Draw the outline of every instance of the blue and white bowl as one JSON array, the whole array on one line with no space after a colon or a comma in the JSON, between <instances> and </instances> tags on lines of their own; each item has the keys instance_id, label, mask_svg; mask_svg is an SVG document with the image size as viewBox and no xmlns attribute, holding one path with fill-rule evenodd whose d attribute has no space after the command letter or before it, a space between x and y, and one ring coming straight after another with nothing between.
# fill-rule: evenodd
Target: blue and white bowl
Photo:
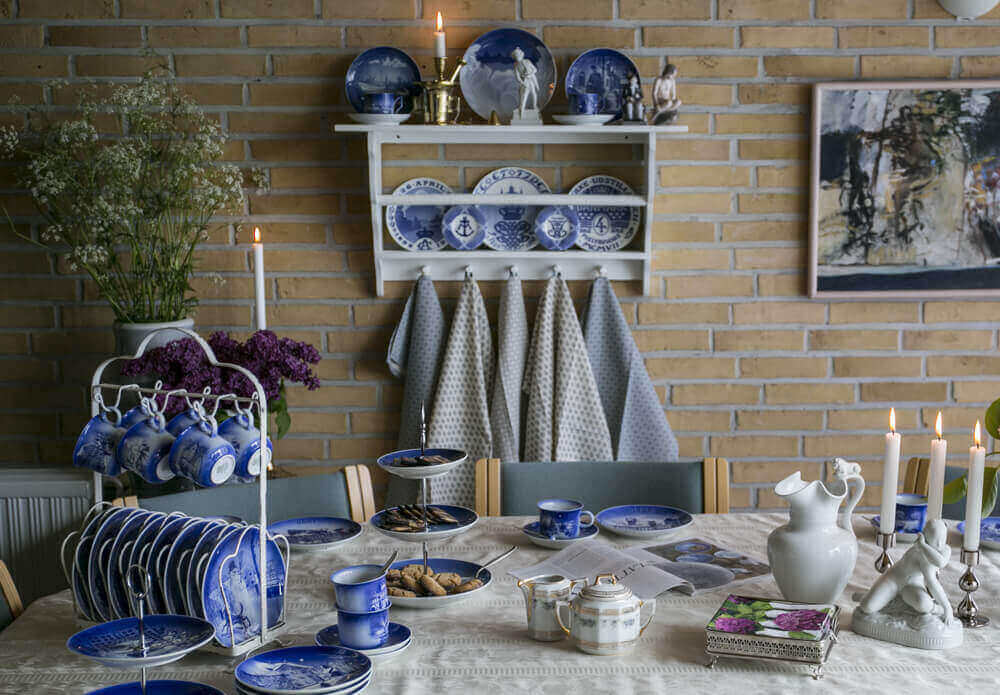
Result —
<instances>
[{"instance_id":1,"label":"blue and white bowl","mask_svg":"<svg viewBox=\"0 0 1000 695\"><path fill-rule=\"evenodd\" d=\"M137 618L126 618L96 625L74 634L67 642L67 647L70 651L92 659L107 667L133 669L155 667L176 661L192 651L206 644L213 638L215 630L209 623L198 618L178 615L149 615L144 618L143 625L147 650L144 654L140 649L139 622Z\"/></svg>"},{"instance_id":2,"label":"blue and white bowl","mask_svg":"<svg viewBox=\"0 0 1000 695\"><path fill-rule=\"evenodd\" d=\"M691 524L693 520L692 515L683 510L661 505L621 505L602 510L597 514L596 521L601 528L610 532L627 537L650 538L672 533Z\"/></svg>"},{"instance_id":3,"label":"blue and white bowl","mask_svg":"<svg viewBox=\"0 0 1000 695\"><path fill-rule=\"evenodd\" d=\"M386 574L378 564L352 566L334 572L330 577L335 587L336 601L338 609L361 613L387 609L390 604L387 591Z\"/></svg>"},{"instance_id":4,"label":"blue and white bowl","mask_svg":"<svg viewBox=\"0 0 1000 695\"><path fill-rule=\"evenodd\" d=\"M448 244L458 250L472 250L478 248L484 241L486 230L486 217L478 206L455 206L448 209L443 218L443 235Z\"/></svg>"},{"instance_id":5,"label":"blue and white bowl","mask_svg":"<svg viewBox=\"0 0 1000 695\"><path fill-rule=\"evenodd\" d=\"M234 673L237 684L253 692L277 695L318 695L335 691L340 692L361 683L372 674L372 662L368 657L357 651L342 647L301 646L278 649L254 655L239 664Z\"/></svg>"},{"instance_id":6,"label":"blue and white bowl","mask_svg":"<svg viewBox=\"0 0 1000 695\"><path fill-rule=\"evenodd\" d=\"M270 533L283 535L287 538L291 547L304 550L323 550L335 547L355 538L362 533L362 526L353 520L334 517L301 517L269 524L268 529Z\"/></svg>"},{"instance_id":7,"label":"blue and white bowl","mask_svg":"<svg viewBox=\"0 0 1000 695\"><path fill-rule=\"evenodd\" d=\"M373 649L383 646L388 637L389 615L389 608L375 611L357 612L344 610L338 607L338 617L339 635L343 646L354 649Z\"/></svg>"},{"instance_id":8,"label":"blue and white bowl","mask_svg":"<svg viewBox=\"0 0 1000 695\"><path fill-rule=\"evenodd\" d=\"M576 212L568 206L549 206L542 209L537 216L534 223L534 228L537 239L542 246L550 250L565 250L573 246L576 241L580 231L580 219Z\"/></svg>"}]
</instances>

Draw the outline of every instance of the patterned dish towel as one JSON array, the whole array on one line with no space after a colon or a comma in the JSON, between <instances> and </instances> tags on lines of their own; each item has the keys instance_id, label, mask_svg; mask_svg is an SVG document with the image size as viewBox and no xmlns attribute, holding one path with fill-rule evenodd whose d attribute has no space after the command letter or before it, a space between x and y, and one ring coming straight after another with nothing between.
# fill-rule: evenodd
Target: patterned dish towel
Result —
<instances>
[{"instance_id":1,"label":"patterned dish towel","mask_svg":"<svg viewBox=\"0 0 1000 695\"><path fill-rule=\"evenodd\" d=\"M524 380L524 389L528 395L524 461L612 461L611 439L580 327L569 291L561 276L555 276L548 281L538 307Z\"/></svg>"},{"instance_id":2,"label":"patterned dish towel","mask_svg":"<svg viewBox=\"0 0 1000 695\"><path fill-rule=\"evenodd\" d=\"M528 345L528 328L520 278L513 274L505 283L500 299L498 322L497 365L490 410L490 418L492 433L492 455L506 462L519 461L521 434L521 390Z\"/></svg>"},{"instance_id":3,"label":"patterned dish towel","mask_svg":"<svg viewBox=\"0 0 1000 695\"><path fill-rule=\"evenodd\" d=\"M600 395L615 452L615 460L640 462L677 461L678 445L617 299L607 278L598 278L593 283L585 315L584 335L590 362Z\"/></svg>"},{"instance_id":4,"label":"patterned dish towel","mask_svg":"<svg viewBox=\"0 0 1000 695\"><path fill-rule=\"evenodd\" d=\"M422 403L426 403L426 410L430 411L438 376L445 329L444 315L431 279L423 274L418 280L406 303L402 316L390 339L386 362L392 375L405 380L398 445L400 449L420 447L420 412Z\"/></svg>"},{"instance_id":5,"label":"patterned dish towel","mask_svg":"<svg viewBox=\"0 0 1000 695\"><path fill-rule=\"evenodd\" d=\"M492 442L488 405L489 389L493 382L494 360L489 322L482 296L473 278L467 276L463 285L449 335L428 432L428 446L461 449L468 453L468 461L448 474L428 480L432 502L473 507L475 498L474 464L476 460L491 456Z\"/></svg>"}]
</instances>

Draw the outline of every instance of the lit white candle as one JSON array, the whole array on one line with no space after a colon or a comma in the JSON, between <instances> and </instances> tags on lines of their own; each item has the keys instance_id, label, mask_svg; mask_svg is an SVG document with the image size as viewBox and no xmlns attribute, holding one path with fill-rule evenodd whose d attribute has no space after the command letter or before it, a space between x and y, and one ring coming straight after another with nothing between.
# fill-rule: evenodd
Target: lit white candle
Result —
<instances>
[{"instance_id":1,"label":"lit white candle","mask_svg":"<svg viewBox=\"0 0 1000 695\"><path fill-rule=\"evenodd\" d=\"M884 534L894 533L895 525L896 498L898 481L898 471L901 441L901 435L895 431L895 415L893 407L890 411L889 425L890 430L886 435L886 442L883 473L880 518L880 531Z\"/></svg>"},{"instance_id":2,"label":"lit white candle","mask_svg":"<svg viewBox=\"0 0 1000 695\"><path fill-rule=\"evenodd\" d=\"M434 33L434 56L438 58L446 58L446 34L443 28L443 24L441 12L437 12L436 30Z\"/></svg>"},{"instance_id":3,"label":"lit white candle","mask_svg":"<svg viewBox=\"0 0 1000 695\"><path fill-rule=\"evenodd\" d=\"M265 289L265 284L263 262L263 245L261 241L261 233L259 227L255 227L253 248L254 252L255 294L256 324L257 330L263 330L267 328L266 320Z\"/></svg>"},{"instance_id":4,"label":"lit white candle","mask_svg":"<svg viewBox=\"0 0 1000 695\"><path fill-rule=\"evenodd\" d=\"M947 440L942 438L942 413L938 412L935 425L937 438L931 441L931 450L929 471L928 492L927 522L942 518L944 476L947 456Z\"/></svg>"},{"instance_id":5,"label":"lit white candle","mask_svg":"<svg viewBox=\"0 0 1000 695\"><path fill-rule=\"evenodd\" d=\"M977 419L974 432L974 445L970 448L965 521L965 527L963 539L963 548L968 551L979 550L985 457L986 451L981 445L980 423Z\"/></svg>"}]
</instances>

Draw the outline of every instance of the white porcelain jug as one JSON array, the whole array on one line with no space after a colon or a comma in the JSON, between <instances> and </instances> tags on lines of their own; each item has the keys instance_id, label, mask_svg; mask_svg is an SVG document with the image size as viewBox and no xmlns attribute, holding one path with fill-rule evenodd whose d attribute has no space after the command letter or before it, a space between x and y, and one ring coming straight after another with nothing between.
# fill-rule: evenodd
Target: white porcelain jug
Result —
<instances>
[{"instance_id":1,"label":"white porcelain jug","mask_svg":"<svg viewBox=\"0 0 1000 695\"><path fill-rule=\"evenodd\" d=\"M525 602L529 635L534 639L540 641L556 641L564 639L566 635L560 627L556 617L556 608L558 600L568 600L575 585L586 581L568 579L559 575L543 575L527 579L519 580L516 585L521 589Z\"/></svg>"},{"instance_id":2,"label":"white porcelain jug","mask_svg":"<svg viewBox=\"0 0 1000 695\"><path fill-rule=\"evenodd\" d=\"M602 655L622 654L634 646L638 638L651 621L655 612L655 601L645 602L634 596L629 588L617 582L613 574L602 574L595 579L594 583L583 589L573 601L561 600L557 602L556 619L563 632L571 636L578 649L591 654ZM651 606L645 623L641 623L641 610L644 605ZM570 610L564 621L562 610L564 606Z\"/></svg>"},{"instance_id":3,"label":"white porcelain jug","mask_svg":"<svg viewBox=\"0 0 1000 695\"><path fill-rule=\"evenodd\" d=\"M840 597L855 568L858 546L851 522L851 515L866 488L859 464L837 459L834 464L833 493L820 481L805 482L798 471L775 485L775 493L791 505L789 522L771 533L767 543L768 555L773 575L784 598L793 601L809 603L833 603ZM841 503L847 496L851 479L857 483L839 520L837 516Z\"/></svg>"}]
</instances>

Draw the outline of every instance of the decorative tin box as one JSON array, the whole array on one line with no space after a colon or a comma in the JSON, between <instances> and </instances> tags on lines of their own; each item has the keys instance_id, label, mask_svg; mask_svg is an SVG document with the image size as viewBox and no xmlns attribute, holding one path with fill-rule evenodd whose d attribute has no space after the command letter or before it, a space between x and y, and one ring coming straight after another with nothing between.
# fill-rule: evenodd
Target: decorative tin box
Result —
<instances>
[{"instance_id":1,"label":"decorative tin box","mask_svg":"<svg viewBox=\"0 0 1000 695\"><path fill-rule=\"evenodd\" d=\"M708 667L714 666L720 656L774 660L814 665L813 678L821 678L822 669L837 638L840 608L831 604L809 604L770 599L729 595L706 627L706 652L709 657Z\"/></svg>"}]
</instances>

